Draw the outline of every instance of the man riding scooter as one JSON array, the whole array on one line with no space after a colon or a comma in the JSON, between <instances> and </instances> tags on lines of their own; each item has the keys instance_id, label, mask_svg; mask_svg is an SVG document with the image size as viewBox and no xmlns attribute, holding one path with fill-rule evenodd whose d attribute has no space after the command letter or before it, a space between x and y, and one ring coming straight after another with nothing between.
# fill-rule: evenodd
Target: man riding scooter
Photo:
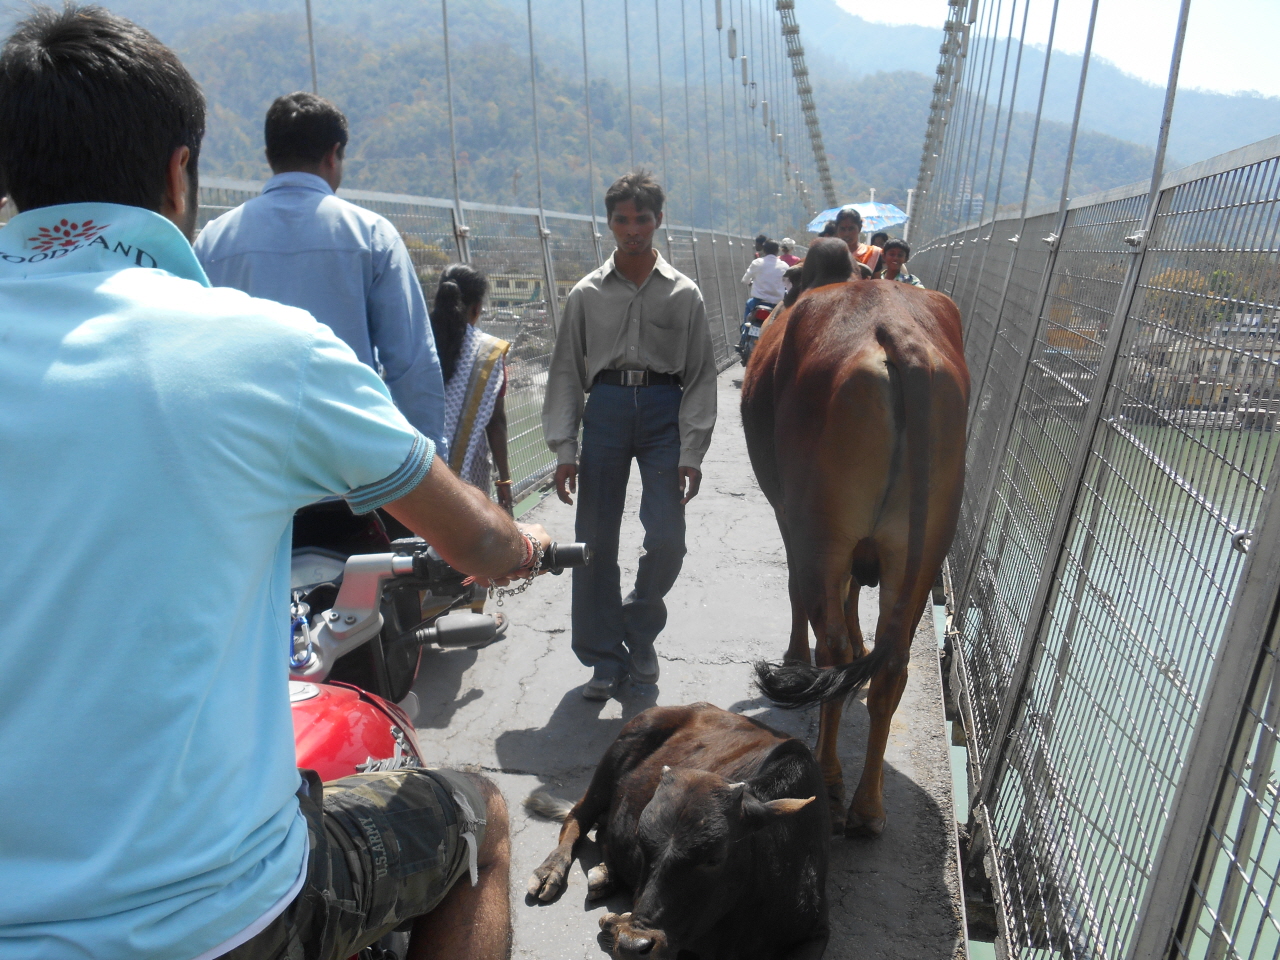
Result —
<instances>
[{"instance_id":1,"label":"man riding scooter","mask_svg":"<svg viewBox=\"0 0 1280 960\"><path fill-rule=\"evenodd\" d=\"M763 245L763 255L752 261L745 272L741 282L751 284L751 296L747 301L737 349L745 366L760 335L760 326L769 313L786 294L785 275L788 265L779 258L779 242L767 239Z\"/></svg>"},{"instance_id":2,"label":"man riding scooter","mask_svg":"<svg viewBox=\"0 0 1280 960\"><path fill-rule=\"evenodd\" d=\"M290 534L296 509L329 496L342 496L357 514L384 507L460 571L498 583L535 568L550 539L538 526L519 528L500 507L453 475L395 406L382 380L331 332L305 312L209 285L190 248L205 109L201 91L175 55L144 30L97 7L35 8L0 51L0 179L20 212L0 232L0 538L4 546L0 601L7 620L0 658L0 758L9 789L0 828L0 955L19 960L345 958L394 929L413 924L409 956L500 958L510 954L506 809L495 787L475 775L410 768L352 776L324 786L296 769L285 659L290 648Z\"/></svg>"}]
</instances>

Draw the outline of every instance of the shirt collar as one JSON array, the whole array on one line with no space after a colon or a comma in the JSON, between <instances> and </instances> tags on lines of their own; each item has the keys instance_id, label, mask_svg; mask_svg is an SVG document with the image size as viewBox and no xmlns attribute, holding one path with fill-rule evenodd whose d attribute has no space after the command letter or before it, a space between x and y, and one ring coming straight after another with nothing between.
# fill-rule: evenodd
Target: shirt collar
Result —
<instances>
[{"instance_id":1,"label":"shirt collar","mask_svg":"<svg viewBox=\"0 0 1280 960\"><path fill-rule=\"evenodd\" d=\"M311 190L327 194L335 193L328 183L318 175L301 171L292 171L274 175L262 188L262 193L265 194L276 189L291 188Z\"/></svg>"},{"instance_id":2,"label":"shirt collar","mask_svg":"<svg viewBox=\"0 0 1280 960\"><path fill-rule=\"evenodd\" d=\"M657 257L653 270L672 282L676 279L677 272L663 257L661 253L655 249ZM616 249L609 257L605 264L605 276L612 272L617 274L619 278L626 279L617 269L615 261Z\"/></svg>"},{"instance_id":3,"label":"shirt collar","mask_svg":"<svg viewBox=\"0 0 1280 960\"><path fill-rule=\"evenodd\" d=\"M186 237L171 221L155 212L134 206L97 202L63 204L33 209L16 215L0 231L0 279L36 278L57 274L112 272L132 267L155 268L205 286L211 286Z\"/></svg>"}]
</instances>

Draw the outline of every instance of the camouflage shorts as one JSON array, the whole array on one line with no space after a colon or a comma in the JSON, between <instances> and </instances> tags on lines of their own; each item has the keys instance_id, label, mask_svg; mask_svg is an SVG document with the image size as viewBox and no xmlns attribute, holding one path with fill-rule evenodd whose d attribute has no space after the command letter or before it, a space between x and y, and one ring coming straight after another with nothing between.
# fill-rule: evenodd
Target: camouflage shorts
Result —
<instances>
[{"instance_id":1,"label":"camouflage shorts","mask_svg":"<svg viewBox=\"0 0 1280 960\"><path fill-rule=\"evenodd\" d=\"M223 956L230 960L344 960L412 919L434 909L468 868L472 854L484 839L486 805L478 787L467 777L454 771L408 769L358 774L322 786L313 772L303 771L307 793L299 792L300 805L309 827L310 850L304 887L290 906L256 936ZM474 835L474 848L464 834Z\"/></svg>"}]
</instances>

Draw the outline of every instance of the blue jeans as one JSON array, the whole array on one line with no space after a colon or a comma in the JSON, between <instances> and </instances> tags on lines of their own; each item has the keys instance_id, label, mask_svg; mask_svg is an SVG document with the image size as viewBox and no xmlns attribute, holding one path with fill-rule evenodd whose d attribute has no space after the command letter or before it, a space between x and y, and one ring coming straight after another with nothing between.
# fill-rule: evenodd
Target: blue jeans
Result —
<instances>
[{"instance_id":1,"label":"blue jeans","mask_svg":"<svg viewBox=\"0 0 1280 960\"><path fill-rule=\"evenodd\" d=\"M684 509L680 502L679 457L680 452L679 413L682 391L677 385L625 387L597 383L593 388L584 411L575 534L578 540L590 544L593 556L589 566L573 569L572 648L582 663L595 669L595 676L621 679L628 672L629 650L651 645L665 625L667 614L663 599L678 577L686 550ZM619 535L632 459L638 462L643 486L639 515L645 534L634 589L622 599L618 559Z\"/></svg>"}]
</instances>

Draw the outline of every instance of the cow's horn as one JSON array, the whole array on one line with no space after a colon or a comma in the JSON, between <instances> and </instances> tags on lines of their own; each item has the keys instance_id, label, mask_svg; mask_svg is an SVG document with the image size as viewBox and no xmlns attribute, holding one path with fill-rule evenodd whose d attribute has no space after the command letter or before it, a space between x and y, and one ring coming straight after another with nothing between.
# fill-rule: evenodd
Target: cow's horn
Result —
<instances>
[{"instance_id":1,"label":"cow's horn","mask_svg":"<svg viewBox=\"0 0 1280 960\"><path fill-rule=\"evenodd\" d=\"M662 772L664 775L670 772L671 768L669 765L664 765L662 768Z\"/></svg>"}]
</instances>

